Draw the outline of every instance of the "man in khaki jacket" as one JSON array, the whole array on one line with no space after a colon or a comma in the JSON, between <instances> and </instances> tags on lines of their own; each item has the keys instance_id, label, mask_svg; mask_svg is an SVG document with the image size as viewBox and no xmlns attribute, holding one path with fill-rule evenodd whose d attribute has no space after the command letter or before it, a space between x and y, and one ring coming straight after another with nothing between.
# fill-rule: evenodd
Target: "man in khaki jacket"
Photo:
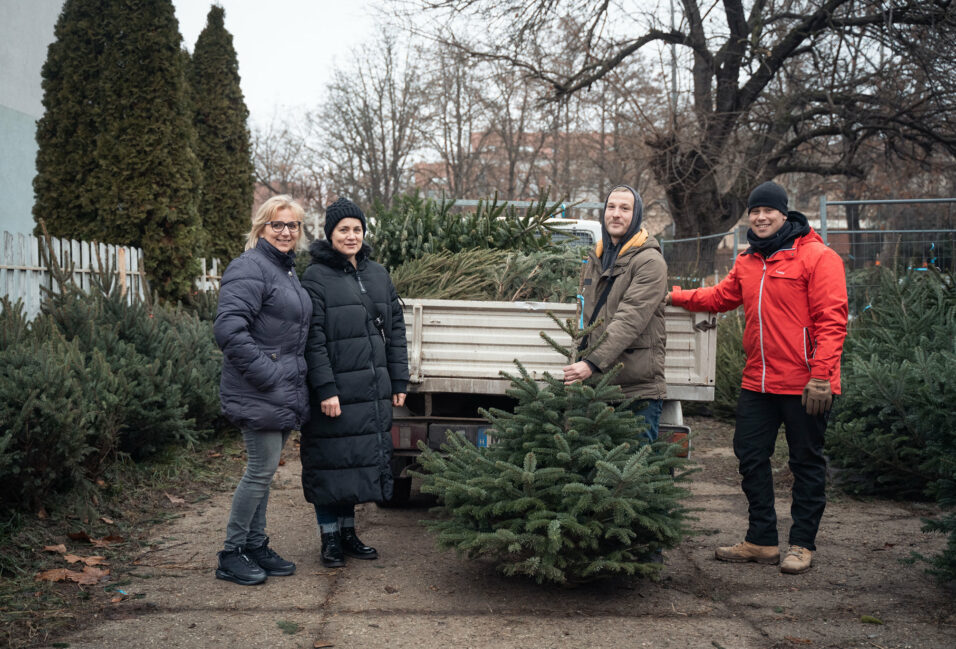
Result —
<instances>
[{"instance_id":1,"label":"man in khaki jacket","mask_svg":"<svg viewBox=\"0 0 956 649\"><path fill-rule=\"evenodd\" d=\"M665 347L664 300L667 288L667 268L658 243L642 226L643 204L637 191L627 185L617 185L607 195L602 220L602 240L590 253L583 271L579 289L583 323L600 322L589 338L595 340L606 332L606 340L585 358L564 368L565 384L586 379L596 372L607 372L618 364L624 365L613 381L620 385L625 395L636 399L630 408L646 422L648 438L656 441L666 388L664 373Z\"/></svg>"}]
</instances>

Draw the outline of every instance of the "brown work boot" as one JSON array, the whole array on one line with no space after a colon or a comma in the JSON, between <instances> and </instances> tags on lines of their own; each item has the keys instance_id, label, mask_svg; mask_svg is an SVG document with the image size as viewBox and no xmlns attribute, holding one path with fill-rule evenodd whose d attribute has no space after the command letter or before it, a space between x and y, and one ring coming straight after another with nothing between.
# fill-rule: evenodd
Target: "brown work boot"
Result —
<instances>
[{"instance_id":1,"label":"brown work boot","mask_svg":"<svg viewBox=\"0 0 956 649\"><path fill-rule=\"evenodd\" d=\"M779 561L780 555L778 546L762 546L745 541L732 546L718 547L715 552L715 557L719 560L731 562L756 562L761 564L776 565Z\"/></svg>"},{"instance_id":2,"label":"brown work boot","mask_svg":"<svg viewBox=\"0 0 956 649\"><path fill-rule=\"evenodd\" d=\"M780 572L790 574L799 574L805 572L810 569L812 561L812 551L803 547L795 545L790 545L787 553L784 559L780 565Z\"/></svg>"}]
</instances>

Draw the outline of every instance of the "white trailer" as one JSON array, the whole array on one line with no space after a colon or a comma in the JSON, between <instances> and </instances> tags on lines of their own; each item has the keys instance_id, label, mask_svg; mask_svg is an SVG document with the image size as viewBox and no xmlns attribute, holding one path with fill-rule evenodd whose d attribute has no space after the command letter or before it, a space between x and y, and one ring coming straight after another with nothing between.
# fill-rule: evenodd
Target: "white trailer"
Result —
<instances>
[{"instance_id":1,"label":"white trailer","mask_svg":"<svg viewBox=\"0 0 956 649\"><path fill-rule=\"evenodd\" d=\"M418 455L417 442L422 441L436 449L444 440L448 430L460 431L479 446L487 444L486 423L477 414L478 407L509 407L510 398L505 395L510 383L500 372L517 373L513 360L519 360L532 377L543 377L545 372L559 379L567 359L551 348L539 335L543 330L560 343L570 345L570 339L547 315L548 311L563 320L576 318L576 304L533 302L508 302L405 299L404 310L409 356L410 381L407 407L394 411L392 434L395 456L393 463L397 500L407 496L410 481L404 473ZM716 331L713 315L669 307L665 310L667 398L661 420L661 432L689 433L683 421L680 401L710 401L714 398Z\"/></svg>"}]
</instances>

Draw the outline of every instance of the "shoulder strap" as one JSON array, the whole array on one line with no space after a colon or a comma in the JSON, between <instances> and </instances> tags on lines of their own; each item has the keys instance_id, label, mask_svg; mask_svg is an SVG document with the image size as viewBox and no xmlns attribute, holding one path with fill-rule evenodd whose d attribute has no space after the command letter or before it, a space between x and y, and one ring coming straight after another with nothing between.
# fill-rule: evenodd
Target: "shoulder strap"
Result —
<instances>
[{"instance_id":1,"label":"shoulder strap","mask_svg":"<svg viewBox=\"0 0 956 649\"><path fill-rule=\"evenodd\" d=\"M377 307L368 295L362 282L361 278L356 271L355 275L357 284L354 288L360 299L366 311L369 318L380 334L386 343L388 339L385 333L384 324L384 319Z\"/></svg>"},{"instance_id":2,"label":"shoulder strap","mask_svg":"<svg viewBox=\"0 0 956 649\"><path fill-rule=\"evenodd\" d=\"M609 277L605 288L595 305L594 309L587 325L589 326L594 323L599 312L606 302L615 280L618 276L614 275Z\"/></svg>"},{"instance_id":3,"label":"shoulder strap","mask_svg":"<svg viewBox=\"0 0 956 649\"><path fill-rule=\"evenodd\" d=\"M605 304L615 280L618 276L614 275L609 277L605 288L599 297L592 312L592 314L586 326L591 326L597 318L597 315ZM582 351L587 348L589 336L584 336L581 340L578 347L579 351Z\"/></svg>"}]
</instances>

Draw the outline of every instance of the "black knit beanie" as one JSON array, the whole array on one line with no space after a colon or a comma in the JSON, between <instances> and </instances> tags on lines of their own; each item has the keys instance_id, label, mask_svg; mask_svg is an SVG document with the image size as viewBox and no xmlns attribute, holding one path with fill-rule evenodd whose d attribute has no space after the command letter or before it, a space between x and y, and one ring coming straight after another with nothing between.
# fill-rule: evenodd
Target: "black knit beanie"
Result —
<instances>
[{"instance_id":1,"label":"black knit beanie","mask_svg":"<svg viewBox=\"0 0 956 649\"><path fill-rule=\"evenodd\" d=\"M786 216L789 211L787 194L783 187L774 182L770 181L763 183L753 190L750 195L748 201L748 213L752 208L765 206L775 209L779 211Z\"/></svg>"},{"instance_id":2,"label":"black knit beanie","mask_svg":"<svg viewBox=\"0 0 956 649\"><path fill-rule=\"evenodd\" d=\"M367 233L367 223L365 215L357 205L351 201L345 198L340 198L326 208L326 214L324 227L324 231L327 239L331 239L331 233L339 221L344 218L355 218L361 221L363 229L363 233Z\"/></svg>"}]
</instances>

